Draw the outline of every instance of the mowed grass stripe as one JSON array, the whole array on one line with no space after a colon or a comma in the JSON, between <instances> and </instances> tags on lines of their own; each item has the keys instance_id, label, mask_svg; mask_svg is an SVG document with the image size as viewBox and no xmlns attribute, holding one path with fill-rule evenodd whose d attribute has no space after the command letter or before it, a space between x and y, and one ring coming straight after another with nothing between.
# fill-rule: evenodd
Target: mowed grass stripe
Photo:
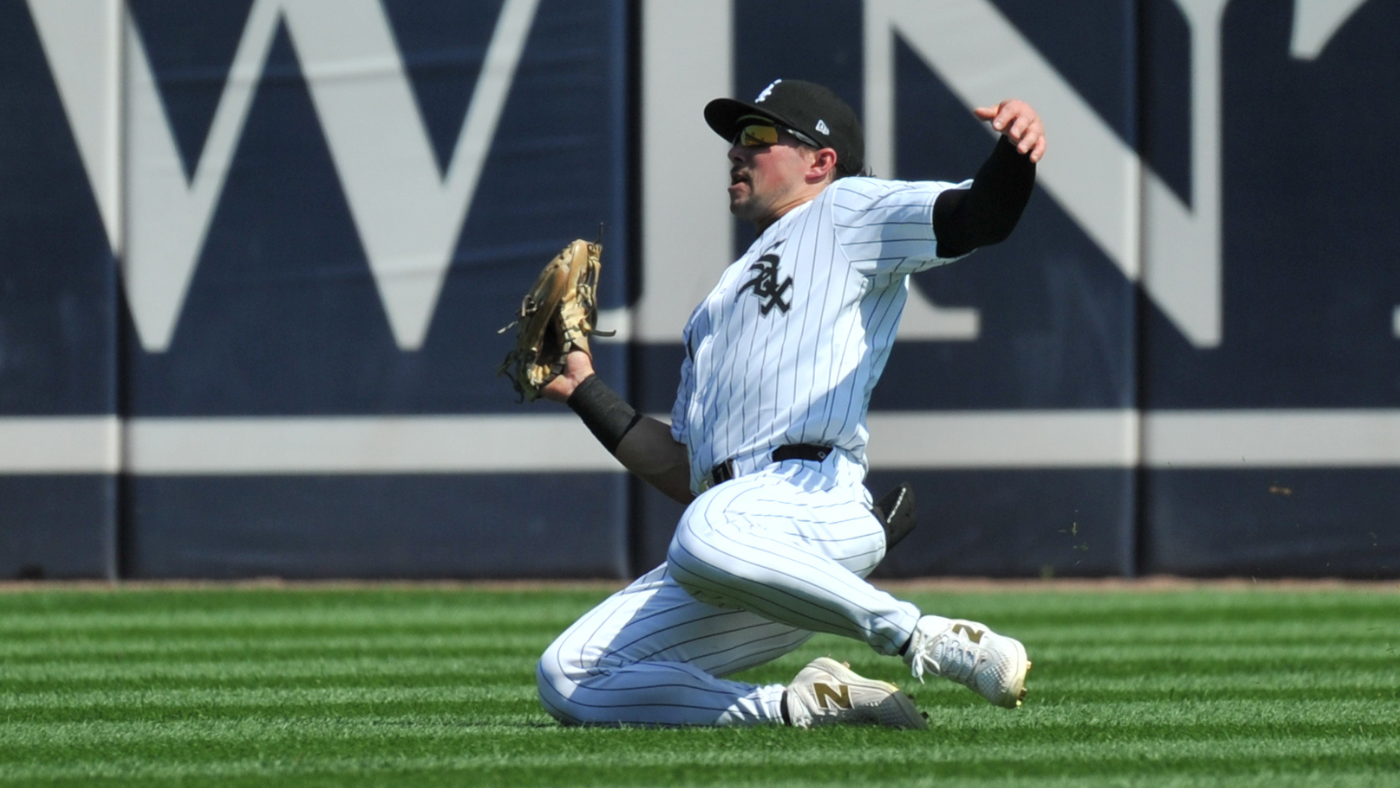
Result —
<instances>
[{"instance_id":1,"label":"mowed grass stripe","mask_svg":"<svg viewBox=\"0 0 1400 788\"><path fill-rule=\"evenodd\" d=\"M226 639L215 636L205 637L198 646L170 646L159 639L148 637L124 643L104 642L94 648L91 643L69 640L54 641L48 650L38 643L24 643L22 655L0 656L0 666L20 667L28 664L53 662L60 659L77 663L93 662L104 663L121 660L131 664L183 661L191 657L203 662L219 661L238 662L252 655L262 659L305 658L322 654L337 656L361 655L390 658L424 652L489 655L543 649L552 639L539 631L515 634L485 633L461 633L399 637L388 633L375 637L355 636L301 637L293 639L269 639L265 642L239 635Z\"/></svg>"},{"instance_id":2,"label":"mowed grass stripe","mask_svg":"<svg viewBox=\"0 0 1400 788\"><path fill-rule=\"evenodd\" d=\"M313 722L333 718L337 726L356 718L379 719L450 716L461 726L483 717L520 715L522 709L532 707L540 725L547 722L535 699L534 691L518 690L477 691L470 700L441 696L395 700L340 699L336 700L314 699L297 701L255 696L227 703L142 702L128 709L98 704L81 707L29 708L6 716L15 722L0 722L0 731L10 731L14 742L22 742L32 732L46 730L48 726L105 722L124 724L149 722L168 725L197 721L202 728L218 720L302 721Z\"/></svg>"},{"instance_id":3,"label":"mowed grass stripe","mask_svg":"<svg viewBox=\"0 0 1400 788\"><path fill-rule=\"evenodd\" d=\"M619 583L594 583L584 587L556 586L515 590L482 588L471 586L437 588L407 584L378 586L364 583L342 588L307 585L276 588L253 588L214 584L192 588L111 586L49 589L41 585L28 590L0 594L0 605L7 613L55 616L93 617L158 612L176 616L216 615L225 616L251 611L266 614L304 615L360 609L396 610L410 616L431 615L438 610L475 610L484 614L512 607L539 611L542 615L592 606L623 584Z\"/></svg>"},{"instance_id":4,"label":"mowed grass stripe","mask_svg":"<svg viewBox=\"0 0 1400 788\"><path fill-rule=\"evenodd\" d=\"M62 653L113 653L124 649L153 650L207 649L213 639L230 647L295 648L312 640L324 644L382 641L403 649L415 644L518 642L522 637L541 637L573 622L574 616L563 615L556 620L525 614L500 613L498 618L478 617L472 620L447 619L428 622L405 620L396 613L369 610L347 622L322 619L310 622L288 621L272 615L256 621L245 615L221 625L212 620L195 627L174 624L113 627L108 621L86 630L45 627L36 622L9 632L0 640L0 659ZM1048 626L1042 622L1009 627L997 621L996 628L1035 643L1038 648L1062 645L1080 646L1088 642L1098 646L1270 646L1285 645L1345 648L1372 643L1400 650L1400 607L1379 609L1368 616L1345 620L1256 621L1245 623L1206 621L1167 624L1129 621L1081 622L1074 625ZM8 620L0 608L0 623Z\"/></svg>"},{"instance_id":5,"label":"mowed grass stripe","mask_svg":"<svg viewBox=\"0 0 1400 788\"><path fill-rule=\"evenodd\" d=\"M880 746L867 741L854 746L849 737L787 731L788 737L807 736L798 747L619 748L600 753L591 740L578 747L554 737L549 747L523 751L494 748L479 738L388 737L397 756L368 755L364 742L355 739L315 742L320 755L298 758L296 748L245 755L207 752L204 758L172 758L155 767L150 757L127 755L114 761L98 752L95 763L81 759L54 766L21 764L0 780L22 782L71 778L207 779L224 777L349 776L388 772L421 777L444 772L482 784L543 785L616 784L619 771L661 784L694 781L697 776L711 775L731 784L730 775L741 775L746 784L780 784L795 775L811 775L807 783L859 779L884 785L886 777L911 777L909 741ZM1275 770L1317 771L1334 768L1353 773L1367 767L1379 776L1392 766L1400 748L1344 737L1280 737L1235 740L1223 749L1218 741L1123 742L1114 754L1105 756L1098 742L1068 742L1037 749L991 743L976 748L944 747L916 753L924 773L942 780L992 774L1014 777L1086 777L1141 774L1144 768L1183 775L1257 774L1262 763ZM421 750L457 746L457 755L431 755Z\"/></svg>"},{"instance_id":6,"label":"mowed grass stripe","mask_svg":"<svg viewBox=\"0 0 1400 788\"><path fill-rule=\"evenodd\" d=\"M396 610L392 623L405 624L439 621L480 621L514 617L525 611L532 621L557 617L566 621L606 596L608 591L536 591L532 592L446 591L320 591L299 589L271 591L213 589L208 591L82 591L0 594L0 633L76 628L89 631L136 626L228 626L243 622L274 620L296 625L330 621L391 623L381 614ZM990 614L1028 624L1083 625L1088 614L1104 623L1177 624L1184 620L1253 623L1263 620L1308 620L1310 613L1327 613L1324 620L1363 619L1400 610L1400 588L1367 592L1328 590L1305 592L1251 591L1170 591L1155 593L1055 591L1051 585L1045 592L999 593L901 593L924 609L963 617ZM1057 600L1054 606L1043 605L1045 597Z\"/></svg>"},{"instance_id":7,"label":"mowed grass stripe","mask_svg":"<svg viewBox=\"0 0 1400 788\"><path fill-rule=\"evenodd\" d=\"M452 767L462 770L495 770L504 775L563 768L660 775L685 765L693 774L718 776L736 769L770 774L777 781L805 772L814 775L838 771L875 777L899 764L908 769L910 741L852 751L843 737L821 739L822 749L769 746L767 753L748 747L681 749L670 752L651 747L601 753L592 741L586 747L500 748L484 738L438 728L443 735L410 736L396 730L373 737L293 738L282 748L269 739L246 747L229 747L221 741L161 743L158 748L127 741L120 756L109 750L65 749L63 762L14 764L0 780L23 776L40 780L85 773L135 772L155 777L256 773L268 761L283 763L283 768L305 765L320 770L333 770L338 763L357 763L361 769ZM948 776L998 773L1016 775L1079 775L1140 773L1145 765L1165 771L1255 773L1265 764L1274 769L1289 766L1311 769L1371 767L1381 772L1394 766L1400 747L1346 736L1274 736L1216 741L1194 739L1115 743L1115 752L1105 756L1102 742L1056 742L1051 746L942 746L932 753L916 753L922 768Z\"/></svg>"},{"instance_id":8,"label":"mowed grass stripe","mask_svg":"<svg viewBox=\"0 0 1400 788\"><path fill-rule=\"evenodd\" d=\"M331 651L370 648L391 651L485 647L539 642L550 629L548 620L534 620L497 622L482 618L480 622L413 625L279 627L275 629L248 626L198 629L167 628L108 631L92 638L85 632L42 632L37 628L25 635L0 641L0 663L66 658L71 659L142 655L241 659L247 652ZM1099 647L1162 648L1274 646L1356 648L1374 645L1400 653L1400 609L1395 618L1387 621L1369 618L1348 622L1255 622L1248 624L1122 624L1107 628L1096 624L1059 627L1023 626L1013 633L1034 644L1038 652L1062 646L1078 648L1089 640ZM573 619L560 617L563 627Z\"/></svg>"},{"instance_id":9,"label":"mowed grass stripe","mask_svg":"<svg viewBox=\"0 0 1400 788\"><path fill-rule=\"evenodd\" d=\"M1293 626L1347 624L1357 622L1388 622L1393 625L1400 608L1400 589L1365 594L1344 594L1324 591L1308 594L1233 591L1219 592L1168 592L1160 594L1064 594L1028 592L1016 597L989 598L912 594L907 598L925 610L956 617L998 621L1000 629L1022 628L1037 631L1086 627L1100 628L1106 635L1114 631L1106 626L1161 627L1177 629L1183 626L1231 625L1245 627L1279 623ZM1054 599L1060 604L1046 605L1046 599Z\"/></svg>"},{"instance_id":10,"label":"mowed grass stripe","mask_svg":"<svg viewBox=\"0 0 1400 788\"><path fill-rule=\"evenodd\" d=\"M24 698L60 693L67 697L80 697L84 693L119 693L160 690L208 690L299 689L313 683L317 686L394 686L485 686L499 682L533 682L534 660L500 656L488 659L467 659L450 663L399 661L390 665L375 665L371 673L354 664L337 673L322 663L304 667L300 673L254 665L242 665L237 676L216 666L179 666L180 676L173 669L134 675L114 666L104 672L105 680L77 680L73 675L29 682L0 682L0 709L31 702ZM1351 687L1394 693L1400 690L1400 671L1388 664L1369 669L1350 666L1344 670L1293 670L1262 670L1243 676L1226 673L1187 672L1108 676L1034 669L1027 682L1036 690L1070 694L1092 691L1204 693L1208 691L1259 690L1288 691ZM940 682L920 684L902 668L885 662L868 665L854 661L851 665L867 675L898 683L914 693L939 689L962 691L955 684ZM775 683L802 667L798 661L785 661L769 672ZM769 677L750 672L737 677L757 683L771 682ZM817 657L823 652L803 652ZM55 665L55 673L67 669Z\"/></svg>"},{"instance_id":11,"label":"mowed grass stripe","mask_svg":"<svg viewBox=\"0 0 1400 788\"><path fill-rule=\"evenodd\" d=\"M436 695L446 698L490 695L503 686L517 687L520 695L533 700L533 672L521 666L521 660L502 659L488 670L476 661L431 672L397 669L369 677L357 672L331 677L323 671L237 680L216 673L200 679L161 677L138 681L104 682L94 686L61 679L7 691L0 698L0 721L40 710L49 718L68 718L85 713L95 707L138 708L150 715L152 705L170 705L176 698L186 703L226 703L253 697L323 697L333 702L346 697L402 697L403 693ZM1400 700L1400 674L1390 666L1367 672L1352 670L1344 674L1294 674L1281 676L1262 671L1248 678L1214 674L1151 675L1125 679L1069 678L1052 673L1034 677L1030 684L1035 696L1034 706L1070 703L1101 705L1134 700L1169 701L1285 700L1304 701L1361 699ZM926 705L980 705L973 695L951 684L937 683L925 686L903 680L905 688ZM904 677L885 673L888 678L902 681ZM866 669L868 675L882 675L879 671Z\"/></svg>"},{"instance_id":12,"label":"mowed grass stripe","mask_svg":"<svg viewBox=\"0 0 1400 788\"><path fill-rule=\"evenodd\" d=\"M430 635L458 631L480 631L487 628L504 636L519 634L541 626L562 627L572 623L574 617L564 616L536 620L525 614L516 617L503 612L497 617L437 617L427 621L399 620L394 611L367 610L353 617L330 616L314 619L270 617L258 620L250 615L240 615L225 623L213 619L196 623L183 621L158 622L149 617L121 624L102 620L85 627L81 622L68 622L66 626L43 627L39 621L27 621L22 627L13 623L7 628L0 628L0 636L12 642L40 642L65 638L81 638L87 641L125 641L158 638L194 639L201 637L253 637L324 636Z\"/></svg>"},{"instance_id":13,"label":"mowed grass stripe","mask_svg":"<svg viewBox=\"0 0 1400 788\"><path fill-rule=\"evenodd\" d=\"M211 675L205 677L172 679L156 675L130 679L111 679L96 681L68 681L58 680L36 681L21 684L13 691L0 683L0 692L8 692L18 697L35 694L70 693L92 691L140 691L148 689L169 688L190 690L219 689L250 691L265 689L293 689L306 686L374 688L418 687L490 686L494 681L505 680L522 684L534 682L533 663L527 668L516 667L508 673L493 672L474 673L465 669L407 670L383 668L372 673L365 671L350 671L337 674L328 672L304 671L298 674L247 676L232 679Z\"/></svg>"},{"instance_id":14,"label":"mowed grass stripe","mask_svg":"<svg viewBox=\"0 0 1400 788\"><path fill-rule=\"evenodd\" d=\"M413 764L380 767L367 761L350 761L320 770L321 764L289 760L279 763L270 759L258 762L259 769L252 773L139 776L98 774L42 779L42 784L51 788L88 787L99 781L102 786L137 786L144 788L214 784L231 788L267 788L269 782L315 788L340 788L344 785L415 788L470 785L555 786L593 786L722 785L740 788L772 786L840 786L861 785L938 787L954 785L966 788L1109 788L1146 785L1162 788L1312 788L1323 784L1329 788L1373 788L1394 785L1382 769L1328 765L1325 770L1288 772L1292 764L1251 768L1194 770L1180 774L1155 770L1150 781L1136 777L1136 772L1059 775L1001 773L994 778L983 775L991 769L951 774L948 769L930 768L872 774L868 769L858 774L846 769L786 767L783 773L735 768L698 770L688 765L646 770L551 768L483 768ZM22 784L40 781L20 778Z\"/></svg>"},{"instance_id":15,"label":"mowed grass stripe","mask_svg":"<svg viewBox=\"0 0 1400 788\"><path fill-rule=\"evenodd\" d=\"M455 596L427 598L408 590L400 597L373 592L345 591L332 595L292 590L270 595L217 589L195 594L172 592L73 591L0 594L0 633L81 631L89 633L137 628L227 628L242 625L271 626L325 625L390 627L462 623L571 620L579 613L606 597L606 592L583 595L537 592L527 595L464 591ZM53 609L36 603L35 597L54 600ZM139 597L141 605L133 605L127 595ZM219 596L219 605L209 602Z\"/></svg>"},{"instance_id":16,"label":"mowed grass stripe","mask_svg":"<svg viewBox=\"0 0 1400 788\"><path fill-rule=\"evenodd\" d=\"M186 675L200 671L227 671L228 675L243 675L243 671L297 670L299 665L324 665L333 670L368 663L381 666L392 664L449 663L466 659L489 659L540 654L550 641L542 636L525 636L444 647L414 649L378 648L372 645L326 649L309 645L305 650L279 649L264 651L245 646L236 657L181 659L151 652L76 659L66 654L61 665L34 658L0 661L6 678L19 679L50 676L56 666L73 678L119 674L130 676L170 671L172 675ZM1167 668L1175 672L1232 671L1263 667L1301 671L1326 670L1343 661L1358 669L1398 664L1400 650L1381 644L1357 644L1317 645L1181 647L1111 645L1087 651L1070 647L1028 647L1028 653L1037 666L1054 666L1059 675L1090 670L1101 676L1142 675L1145 671ZM868 656L850 643L848 661Z\"/></svg>"},{"instance_id":17,"label":"mowed grass stripe","mask_svg":"<svg viewBox=\"0 0 1400 788\"><path fill-rule=\"evenodd\" d=\"M74 675L72 669L55 667L53 676L0 679L1 709L10 708L27 697L110 691L138 692L151 689L234 690L294 689L308 685L366 688L480 686L502 680L534 685L534 657L521 655L487 667L475 659L446 664L405 659L408 664L386 665L374 662L328 663L247 664L228 671L223 664L174 666L163 670L125 671L118 665ZM1170 672L1165 666L1142 663L1152 674L1136 674L1122 665L1117 676L1102 676L1090 671L1042 671L1027 682L1037 703L1078 696L1103 701L1135 698L1182 699L1204 695L1239 698L1293 697L1303 699L1362 697L1388 699L1400 697L1400 683L1393 662L1355 667L1341 675L1323 665L1310 670L1281 670L1264 666L1246 666L1236 670ZM923 688L901 670L862 669L866 675L899 683L915 696L932 702L975 703L974 696L952 685L940 682ZM739 677L757 683L784 683L801 665L796 665L778 675Z\"/></svg>"},{"instance_id":18,"label":"mowed grass stripe","mask_svg":"<svg viewBox=\"0 0 1400 788\"><path fill-rule=\"evenodd\" d=\"M631 759L641 763L692 759L698 763L756 764L787 755L842 757L852 762L906 761L912 756L931 764L973 760L1048 760L1046 753L1068 760L1158 753L1159 757L1213 754L1208 748L1256 752L1270 757L1300 752L1400 755L1400 744L1375 725L1314 723L1316 729L1332 731L1315 735L1250 725L1229 736L1209 736L1189 725L1165 726L1150 738L1135 741L1107 723L1090 724L1077 736L1042 736L1029 742L991 737L1005 731L994 726L961 736L949 736L946 728L932 727L928 733L844 728L801 731L780 727L747 730L743 742L730 737L707 738L686 730L672 737L650 729L596 729L574 736L555 726L540 726L540 730L506 730L504 725L472 723L448 716L430 715L410 723L394 717L310 726L295 718L249 725L216 720L206 727L179 722L161 728L155 725L104 725L106 738L82 742L84 731L75 727L66 732L76 740L44 743L63 754L64 763L139 760L151 754L168 753L184 764L212 763L266 752L268 747L285 745L292 750L311 748L326 759L382 752L392 757L417 755L434 742L450 743L487 761L494 757L540 761L565 755L585 763L596 757ZM654 749L637 746L659 739L673 744L695 740L695 750ZM839 742L859 745L859 752L825 753L828 745ZM12 753L18 746L0 742L0 753L13 763L24 763ZM938 738L938 746L911 753L904 750L925 743L930 736ZM1101 750L1104 742L1115 742L1121 750L1108 755ZM623 744L612 752L598 753L599 744ZM749 740L765 748L734 747ZM1313 749L1298 749L1304 742L1318 745ZM1032 724L1027 732L1046 731Z\"/></svg>"},{"instance_id":19,"label":"mowed grass stripe","mask_svg":"<svg viewBox=\"0 0 1400 788\"><path fill-rule=\"evenodd\" d=\"M1240 645L1314 644L1323 642L1361 639L1368 642L1397 641L1400 637L1400 605L1394 611L1380 609L1370 616L1337 621L1330 620L1316 621L1303 620L1285 621L1222 622L1193 621L1168 624L1156 623L1115 622L1111 628L1096 622L1081 622L1074 625L1048 626L1036 624L1019 626L1018 632L1042 645L1080 645L1089 637L1096 644L1219 645L1223 642Z\"/></svg>"},{"instance_id":20,"label":"mowed grass stripe","mask_svg":"<svg viewBox=\"0 0 1400 788\"><path fill-rule=\"evenodd\" d=\"M551 639L544 629L535 628L514 633L487 631L474 627L419 633L391 632L342 632L263 636L236 633L193 636L147 636L138 638L93 640L71 637L0 643L0 665L15 665L29 662L74 661L109 661L114 658L154 661L239 661L251 656L275 658L280 655L309 656L367 653L389 657L401 654L498 651L504 648L529 649L540 647Z\"/></svg>"},{"instance_id":21,"label":"mowed grass stripe","mask_svg":"<svg viewBox=\"0 0 1400 788\"><path fill-rule=\"evenodd\" d=\"M536 702L533 681L528 685L506 682L477 685L374 687L350 686L307 687L247 690L222 688L125 690L44 693L0 699L0 725L32 721L32 715L56 711L79 713L103 710L136 711L158 707L229 708L248 706L275 708L284 705L289 709L318 705L437 703L465 704L478 701L511 700L532 705Z\"/></svg>"},{"instance_id":22,"label":"mowed grass stripe","mask_svg":"<svg viewBox=\"0 0 1400 788\"><path fill-rule=\"evenodd\" d=\"M230 746L292 735L301 743L320 738L383 737L390 728L402 735L492 737L492 747L528 749L539 734L529 726L510 728L497 723L481 724L479 719L533 704L533 694L516 689L470 697L414 692L317 697L315 693L290 693L249 698L172 698L138 705L141 712L168 711L167 717L105 719L100 715L51 720L48 715L21 723L0 723L0 758L19 758L30 743L42 741L46 748L93 747L115 742L135 742L152 745L212 740ZM939 747L959 745L977 746L991 736L1015 734L1018 746L1095 738L1150 737L1160 741L1265 739L1282 736L1325 738L1351 735L1378 740L1393 738L1390 721L1400 710L1400 703L1381 705L1352 700L1281 704L1261 716L1258 703L1235 701L1182 703L1169 706L1151 702L1080 705L1081 718L1072 731L1058 725L1061 709L989 717L982 709L941 712L930 716ZM310 717L335 714L335 722L298 730ZM522 716L541 725L547 724L542 714ZM180 716L183 711L201 711L203 716Z\"/></svg>"},{"instance_id":23,"label":"mowed grass stripe","mask_svg":"<svg viewBox=\"0 0 1400 788\"><path fill-rule=\"evenodd\" d=\"M1195 689L1125 687L1059 691L1032 685L1034 704L1061 709L1073 705L1108 706L1131 702L1166 703L1249 701L1255 703L1341 702L1359 700L1379 706L1400 700L1400 690L1391 685L1387 687L1357 686L1320 686L1297 688L1227 686ZM11 697L0 708L0 722L27 720L121 719L124 715L133 719L153 718L163 714L190 716L178 707L188 705L199 713L215 714L217 702L194 700L188 704L167 702L159 695L149 698L140 690L90 690L78 692L47 692ZM324 692L341 691L367 695L386 689L426 690L449 698L465 684L461 681L407 680L400 682L339 682ZM982 711L986 708L976 696L954 687L908 688L922 709L974 708ZM543 711L536 705L534 683L519 681L502 690L496 685L471 684L472 703L490 704L495 697L524 698L524 708L543 717ZM297 687L230 689L216 684L209 687L166 691L187 692L197 699L200 693L240 693L248 706L261 706L283 701L259 701L260 693L293 692ZM109 703L99 699L109 696L123 700Z\"/></svg>"}]
</instances>

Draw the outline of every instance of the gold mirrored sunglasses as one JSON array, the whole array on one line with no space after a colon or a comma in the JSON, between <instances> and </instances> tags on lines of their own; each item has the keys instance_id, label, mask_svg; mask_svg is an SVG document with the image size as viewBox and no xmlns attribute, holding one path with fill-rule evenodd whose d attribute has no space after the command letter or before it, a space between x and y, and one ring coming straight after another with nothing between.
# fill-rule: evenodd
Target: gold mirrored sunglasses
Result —
<instances>
[{"instance_id":1,"label":"gold mirrored sunglasses","mask_svg":"<svg viewBox=\"0 0 1400 788\"><path fill-rule=\"evenodd\" d=\"M769 124L752 123L743 127L735 136L733 144L742 147L760 147L776 144L779 140L779 131L785 131L804 144L816 148L822 147L815 140L799 131L788 128L782 128Z\"/></svg>"}]
</instances>

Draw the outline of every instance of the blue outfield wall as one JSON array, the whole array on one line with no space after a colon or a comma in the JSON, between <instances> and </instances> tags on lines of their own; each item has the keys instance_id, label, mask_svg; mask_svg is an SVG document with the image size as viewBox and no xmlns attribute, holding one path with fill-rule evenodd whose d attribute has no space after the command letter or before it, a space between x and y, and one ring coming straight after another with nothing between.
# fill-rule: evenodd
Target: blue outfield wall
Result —
<instances>
[{"instance_id":1,"label":"blue outfield wall","mask_svg":"<svg viewBox=\"0 0 1400 788\"><path fill-rule=\"evenodd\" d=\"M1396 576L1400 571L1400 471L1394 459L1400 438L1394 423L1400 407L1400 227L1400 155L1361 132L1340 132L1337 125L1365 106L1363 128L1395 128L1400 109L1383 97L1394 95L1400 64L1389 52L1400 9L1389 3L1282 3L1236 0L1226 5L1219 28L1223 63L1220 74L1221 338L1213 347L1195 347L1150 300L1144 308L1141 349L1143 409L1173 415L1210 412L1241 422L1260 412L1279 413L1271 438L1282 439L1293 433L1306 450L1218 457L1205 468L1150 461L1143 482L1143 571L1197 574ZM1171 3L1154 2L1144 20L1143 133L1149 161L1177 193L1191 193L1190 146L1181 111L1190 99L1179 90L1189 64L1178 54L1186 25ZM1334 16L1347 5L1356 8L1345 20Z\"/></svg>"},{"instance_id":2,"label":"blue outfield wall","mask_svg":"<svg viewBox=\"0 0 1400 788\"><path fill-rule=\"evenodd\" d=\"M447 219L451 257L420 346L405 348L384 307L397 278L420 276L414 260L387 259L388 272L375 272L364 247L388 243L355 211L356 189L400 188L409 214L439 210L434 194L405 191L415 184L354 180L347 157L410 157L416 150L384 129L367 144L401 143L400 150L336 150L333 123L374 124L373 113L402 110L371 89L354 98L364 114L332 115L319 106L303 67L320 24L336 37L335 21L287 16L277 27L170 347L149 353L137 326L128 325L130 413L136 419L179 417L394 419L522 414L507 383L495 375L507 341L497 335L542 264L574 236L594 237L604 223L609 261L627 260L622 65L626 34L621 4L548 1L523 11L529 25L465 219ZM586 504L564 518L518 474L386 472L372 458L349 474L139 475L128 485L124 571L135 577L203 576L392 577L614 576L626 572L626 482L615 473L564 473L559 491ZM404 127L426 132L432 155L428 176L450 181L473 162L460 140L469 111L483 111L482 64L510 9L500 1L471 3L390 2L382 7L422 124L411 118ZM208 127L244 25L212 25L199 7L132 4L175 131L191 171L201 127ZM519 451L470 435L452 450L489 468L493 454ZM626 279L610 269L603 306L622 306ZM626 372L626 346L611 346L599 352L609 371ZM419 253L410 237L401 256ZM206 41L189 47L192 32Z\"/></svg>"},{"instance_id":3,"label":"blue outfield wall","mask_svg":"<svg viewBox=\"0 0 1400 788\"><path fill-rule=\"evenodd\" d=\"M877 569L879 575L1093 576L1146 574L1400 577L1400 229L1400 156L1378 141L1400 111L1384 102L1400 74L1388 41L1400 11L1386 2L1090 0L1069 7L1030 0L839 0L680 4L665 0L345 0L332 18L290 0L101 0L90 19L71 19L49 0L11 0L0 16L0 577L623 577L662 560L681 507L626 476L564 407L520 403L495 370L510 341L498 334L544 261L570 239L605 232L603 322L621 335L596 347L600 374L649 413L668 413L679 375L680 293L714 280L753 233L724 214L725 144L702 127L703 102L723 93L750 97L779 76L828 83L863 115L878 176L956 181L971 176L994 144L969 107L1023 95L1044 114L1052 145L1021 225L1008 242L916 277L900 337L872 403L869 485L876 495L907 479L920 497L920 528ZM711 234L676 241L675 213Z\"/></svg>"},{"instance_id":4,"label":"blue outfield wall","mask_svg":"<svg viewBox=\"0 0 1400 788\"><path fill-rule=\"evenodd\" d=\"M27 424L59 422L57 438L100 444L107 433L99 426L117 413L116 267L64 113L24 3L0 3L0 426L0 453L4 458L0 481L0 578L99 578L113 573L116 526L116 481L107 467L73 467L45 445L28 446ZM99 456L115 448L114 444L75 447L79 454Z\"/></svg>"},{"instance_id":5,"label":"blue outfield wall","mask_svg":"<svg viewBox=\"0 0 1400 788\"><path fill-rule=\"evenodd\" d=\"M232 1L194 5L143 0L97 4L93 20L70 19L39 0L0 4L6 110L0 129L0 221L4 229L3 436L6 440L0 573L6 576L245 577L422 577L619 576L627 573L628 482L599 461L553 463L551 433L579 445L558 405L521 406L496 369L509 344L498 334L544 262L574 237L594 238L603 224L610 270L601 298L606 309L624 307L628 258L627 7L619 1L345 2L329 17L294 3ZM52 445L103 414L122 417L110 462ZM597 350L612 385L627 390L628 347L613 343ZM531 490L552 462L559 494L580 502L568 517ZM103 173L118 172L117 197L102 203ZM32 456L58 452L59 474ZM81 148L83 133L113 144Z\"/></svg>"}]
</instances>

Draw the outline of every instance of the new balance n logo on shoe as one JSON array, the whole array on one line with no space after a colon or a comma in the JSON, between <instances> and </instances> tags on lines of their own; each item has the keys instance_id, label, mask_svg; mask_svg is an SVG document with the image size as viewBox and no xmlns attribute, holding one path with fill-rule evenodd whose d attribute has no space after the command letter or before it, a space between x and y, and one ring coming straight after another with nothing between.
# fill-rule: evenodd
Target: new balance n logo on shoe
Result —
<instances>
[{"instance_id":1,"label":"new balance n logo on shoe","mask_svg":"<svg viewBox=\"0 0 1400 788\"><path fill-rule=\"evenodd\" d=\"M846 665L825 657L819 657L803 669L786 689L782 703L784 721L797 728L837 724L874 724L907 729L926 729L927 723L908 696L902 694L894 684L859 676Z\"/></svg>"},{"instance_id":2,"label":"new balance n logo on shoe","mask_svg":"<svg viewBox=\"0 0 1400 788\"><path fill-rule=\"evenodd\" d=\"M955 633L965 634L970 641L974 643L980 643L985 632L984 630L974 628L961 623L953 625L951 629Z\"/></svg>"},{"instance_id":3,"label":"new balance n logo on shoe","mask_svg":"<svg viewBox=\"0 0 1400 788\"><path fill-rule=\"evenodd\" d=\"M829 684L817 682L813 684L814 695L819 706L825 709L844 709L848 710L853 708L849 686L844 684L833 686Z\"/></svg>"}]
</instances>

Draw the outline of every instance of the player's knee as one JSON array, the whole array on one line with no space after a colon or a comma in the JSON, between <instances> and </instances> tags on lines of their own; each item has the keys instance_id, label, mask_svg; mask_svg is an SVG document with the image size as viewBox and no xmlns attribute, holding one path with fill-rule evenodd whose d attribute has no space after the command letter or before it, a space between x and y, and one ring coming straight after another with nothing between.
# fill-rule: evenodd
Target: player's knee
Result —
<instances>
[{"instance_id":1,"label":"player's knee","mask_svg":"<svg viewBox=\"0 0 1400 788\"><path fill-rule=\"evenodd\" d=\"M677 567L678 571L673 572L673 576L677 584L697 601L717 607L738 607L737 603L730 601L707 576L688 571Z\"/></svg>"},{"instance_id":2,"label":"player's knee","mask_svg":"<svg viewBox=\"0 0 1400 788\"><path fill-rule=\"evenodd\" d=\"M677 584L698 601L720 607L738 607L743 605L733 596L735 590L746 583L747 578L741 575L745 562L736 560L732 553L726 553L721 546L727 541L720 529L704 524L699 528L691 528L682 520L668 550L667 560L671 575Z\"/></svg>"},{"instance_id":3,"label":"player's knee","mask_svg":"<svg viewBox=\"0 0 1400 788\"><path fill-rule=\"evenodd\" d=\"M712 550L701 535L696 534L686 519L682 519L668 548L667 561L673 577L680 586L694 595L696 583L713 577L719 568L711 557Z\"/></svg>"},{"instance_id":4,"label":"player's knee","mask_svg":"<svg viewBox=\"0 0 1400 788\"><path fill-rule=\"evenodd\" d=\"M560 649L560 644L557 640L544 653L537 664L536 674L538 696L543 707L553 718L566 725L579 724L582 719L575 714L574 704L569 700L577 686L571 674L579 666L571 664L564 657Z\"/></svg>"}]
</instances>

